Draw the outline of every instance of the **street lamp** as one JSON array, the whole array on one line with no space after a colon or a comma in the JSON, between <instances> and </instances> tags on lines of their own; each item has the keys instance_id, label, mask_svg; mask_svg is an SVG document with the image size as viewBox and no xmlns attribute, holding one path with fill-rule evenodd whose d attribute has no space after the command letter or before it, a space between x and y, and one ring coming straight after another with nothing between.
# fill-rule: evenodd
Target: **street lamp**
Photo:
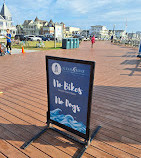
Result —
<instances>
[{"instance_id":1,"label":"street lamp","mask_svg":"<svg viewBox=\"0 0 141 158\"><path fill-rule=\"evenodd\" d=\"M113 26L113 36L114 36L115 24Z\"/></svg>"}]
</instances>

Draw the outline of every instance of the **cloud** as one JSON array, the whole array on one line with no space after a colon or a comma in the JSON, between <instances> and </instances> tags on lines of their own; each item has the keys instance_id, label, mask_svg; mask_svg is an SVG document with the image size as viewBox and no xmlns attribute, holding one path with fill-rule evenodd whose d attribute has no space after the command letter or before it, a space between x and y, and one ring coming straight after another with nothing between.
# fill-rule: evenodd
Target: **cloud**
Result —
<instances>
[{"instance_id":1,"label":"cloud","mask_svg":"<svg viewBox=\"0 0 141 158\"><path fill-rule=\"evenodd\" d=\"M41 19L49 21L52 17L53 21L56 21L60 22L62 21L68 25L78 26L83 28L84 27L98 24L105 25L111 25L115 24L120 25L124 23L127 18L128 23L133 26L136 20L136 25L138 22L138 27L140 26L140 22L141 20L140 16L141 12L141 1L139 0L133 1L135 0L86 0L33 0L23 0L21 1L17 0L13 0L11 1L7 1L6 3L11 12L13 16L14 23L23 23L25 19L26 20L29 19L33 19L37 16ZM1 4L2 6L2 1Z\"/></svg>"}]
</instances>

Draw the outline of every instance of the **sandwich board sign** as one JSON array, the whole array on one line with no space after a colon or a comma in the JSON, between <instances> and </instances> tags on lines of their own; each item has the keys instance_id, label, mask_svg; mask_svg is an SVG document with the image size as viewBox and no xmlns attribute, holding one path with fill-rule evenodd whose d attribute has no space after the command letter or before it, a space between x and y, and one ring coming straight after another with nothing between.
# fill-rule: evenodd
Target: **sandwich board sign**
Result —
<instances>
[{"instance_id":1,"label":"sandwich board sign","mask_svg":"<svg viewBox=\"0 0 141 158\"><path fill-rule=\"evenodd\" d=\"M81 157L92 140L99 130L100 126L99 125L90 137L90 121L91 109L91 105L93 86L94 76L95 62L89 61L80 60L63 58L58 57L46 56L46 61L47 83L48 104L47 121L48 126L42 131L32 139L33 142L36 139L49 128L49 124L53 124L66 130L86 140L83 142L68 134L52 127L55 131L59 132L64 135L82 144L83 144L83 148L77 157ZM31 140L29 142L24 144L22 148L26 148L27 144L31 144Z\"/></svg>"}]
</instances>

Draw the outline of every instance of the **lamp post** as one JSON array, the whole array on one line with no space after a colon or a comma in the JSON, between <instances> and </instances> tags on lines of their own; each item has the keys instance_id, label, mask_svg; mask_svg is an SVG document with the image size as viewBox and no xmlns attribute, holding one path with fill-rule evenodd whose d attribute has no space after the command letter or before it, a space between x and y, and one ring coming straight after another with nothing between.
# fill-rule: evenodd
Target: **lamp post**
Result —
<instances>
[{"instance_id":1,"label":"lamp post","mask_svg":"<svg viewBox=\"0 0 141 158\"><path fill-rule=\"evenodd\" d=\"M55 27L55 23L54 25L54 48L56 48L56 33L55 30L56 32Z\"/></svg>"},{"instance_id":2,"label":"lamp post","mask_svg":"<svg viewBox=\"0 0 141 158\"><path fill-rule=\"evenodd\" d=\"M113 37L114 35L115 27L115 23L113 26Z\"/></svg>"}]
</instances>

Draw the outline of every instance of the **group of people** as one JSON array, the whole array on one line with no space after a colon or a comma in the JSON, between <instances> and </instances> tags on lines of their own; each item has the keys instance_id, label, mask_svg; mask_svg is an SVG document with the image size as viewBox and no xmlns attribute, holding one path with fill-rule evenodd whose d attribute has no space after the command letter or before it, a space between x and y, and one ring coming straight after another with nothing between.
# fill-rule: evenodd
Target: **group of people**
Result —
<instances>
[{"instance_id":1,"label":"group of people","mask_svg":"<svg viewBox=\"0 0 141 158\"><path fill-rule=\"evenodd\" d=\"M10 31L11 30L7 29L7 34L3 36L5 36L7 40L7 46L6 44L7 50L7 52L10 56L11 54L12 49L11 46L11 36ZM4 53L2 49L2 44L0 44L0 54ZM9 51L10 48L10 53Z\"/></svg>"}]
</instances>

